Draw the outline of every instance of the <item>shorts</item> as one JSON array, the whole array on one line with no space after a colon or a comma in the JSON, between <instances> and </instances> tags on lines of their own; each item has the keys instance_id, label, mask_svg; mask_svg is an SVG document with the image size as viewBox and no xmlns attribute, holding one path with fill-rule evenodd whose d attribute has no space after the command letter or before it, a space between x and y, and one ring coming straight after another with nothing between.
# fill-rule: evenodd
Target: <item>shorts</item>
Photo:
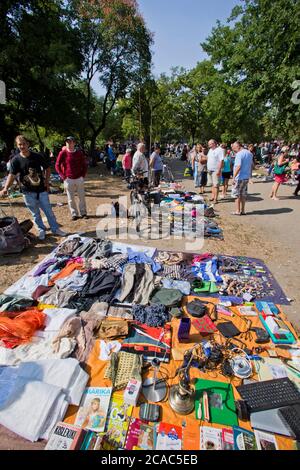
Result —
<instances>
[{"instance_id":1,"label":"shorts","mask_svg":"<svg viewBox=\"0 0 300 470\"><path fill-rule=\"evenodd\" d=\"M286 174L281 174L283 175L275 175L275 179L274 177L276 183L282 184L286 182L287 181L287 177Z\"/></svg>"},{"instance_id":2,"label":"shorts","mask_svg":"<svg viewBox=\"0 0 300 470\"><path fill-rule=\"evenodd\" d=\"M208 185L215 187L219 187L220 185L220 179L218 175L218 171L217 170L215 171L208 171L208 175L207 173L208 179Z\"/></svg>"},{"instance_id":3,"label":"shorts","mask_svg":"<svg viewBox=\"0 0 300 470\"><path fill-rule=\"evenodd\" d=\"M238 180L237 182L233 184L232 189L232 197L235 198L246 198L248 194L248 186L249 180Z\"/></svg>"},{"instance_id":4,"label":"shorts","mask_svg":"<svg viewBox=\"0 0 300 470\"><path fill-rule=\"evenodd\" d=\"M228 180L231 178L232 174L231 172L223 172L222 174L222 178Z\"/></svg>"}]
</instances>

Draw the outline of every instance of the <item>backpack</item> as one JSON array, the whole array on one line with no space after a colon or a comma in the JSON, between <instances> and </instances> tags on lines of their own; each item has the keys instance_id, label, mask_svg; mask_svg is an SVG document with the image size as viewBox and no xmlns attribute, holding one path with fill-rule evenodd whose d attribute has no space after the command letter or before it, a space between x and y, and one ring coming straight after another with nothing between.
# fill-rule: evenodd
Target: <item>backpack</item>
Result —
<instances>
[{"instance_id":1,"label":"backpack","mask_svg":"<svg viewBox=\"0 0 300 470\"><path fill-rule=\"evenodd\" d=\"M15 217L4 217L0 219L0 254L2 255L22 252L27 245L27 243L18 221Z\"/></svg>"}]
</instances>

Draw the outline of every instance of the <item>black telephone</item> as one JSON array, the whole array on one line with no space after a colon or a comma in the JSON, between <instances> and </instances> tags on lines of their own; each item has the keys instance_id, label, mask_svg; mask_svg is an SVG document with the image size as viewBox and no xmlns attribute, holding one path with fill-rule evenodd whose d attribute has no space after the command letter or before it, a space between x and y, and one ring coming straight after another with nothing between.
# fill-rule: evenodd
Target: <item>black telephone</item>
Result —
<instances>
[{"instance_id":1,"label":"black telephone","mask_svg":"<svg viewBox=\"0 0 300 470\"><path fill-rule=\"evenodd\" d=\"M255 332L257 336L255 340L256 343L259 344L264 344L269 342L270 341L270 337L266 330L262 328L250 328L252 329L249 331L253 331Z\"/></svg>"},{"instance_id":2,"label":"black telephone","mask_svg":"<svg viewBox=\"0 0 300 470\"><path fill-rule=\"evenodd\" d=\"M158 405L151 404L147 403L143 403L140 407L139 414L140 419L144 421L157 422L160 420L160 413L161 407Z\"/></svg>"}]
</instances>

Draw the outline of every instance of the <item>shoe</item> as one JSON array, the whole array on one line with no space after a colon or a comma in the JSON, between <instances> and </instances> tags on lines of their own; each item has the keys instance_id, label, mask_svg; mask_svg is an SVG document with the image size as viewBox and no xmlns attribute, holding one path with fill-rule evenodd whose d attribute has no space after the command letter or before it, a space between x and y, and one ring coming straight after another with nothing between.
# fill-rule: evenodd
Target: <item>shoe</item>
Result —
<instances>
[{"instance_id":1,"label":"shoe","mask_svg":"<svg viewBox=\"0 0 300 470\"><path fill-rule=\"evenodd\" d=\"M241 213L237 212L233 212L233 213L230 214L236 216L241 216Z\"/></svg>"},{"instance_id":2,"label":"shoe","mask_svg":"<svg viewBox=\"0 0 300 470\"><path fill-rule=\"evenodd\" d=\"M41 240L45 240L46 234L44 230L40 230L38 235L38 239Z\"/></svg>"},{"instance_id":3,"label":"shoe","mask_svg":"<svg viewBox=\"0 0 300 470\"><path fill-rule=\"evenodd\" d=\"M84 219L88 219L88 215L86 214L84 215L82 215L81 218Z\"/></svg>"},{"instance_id":4,"label":"shoe","mask_svg":"<svg viewBox=\"0 0 300 470\"><path fill-rule=\"evenodd\" d=\"M67 236L67 233L60 229L58 229L54 232L51 232L55 235L58 236L63 237Z\"/></svg>"},{"instance_id":5,"label":"shoe","mask_svg":"<svg viewBox=\"0 0 300 470\"><path fill-rule=\"evenodd\" d=\"M74 221L78 220L79 217L77 216L72 216L72 220Z\"/></svg>"}]
</instances>

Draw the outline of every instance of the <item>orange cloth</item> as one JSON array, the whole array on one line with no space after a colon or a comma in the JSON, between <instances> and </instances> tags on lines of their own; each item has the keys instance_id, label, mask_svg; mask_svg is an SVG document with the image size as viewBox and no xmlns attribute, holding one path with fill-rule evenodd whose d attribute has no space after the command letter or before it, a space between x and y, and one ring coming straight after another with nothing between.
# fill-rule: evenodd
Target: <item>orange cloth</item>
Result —
<instances>
[{"instance_id":1,"label":"orange cloth","mask_svg":"<svg viewBox=\"0 0 300 470\"><path fill-rule=\"evenodd\" d=\"M79 262L75 261L69 263L57 274L52 277L48 284L49 286L53 286L57 280L65 278L72 274L75 270L84 271L86 270L83 267L83 262Z\"/></svg>"},{"instance_id":2,"label":"orange cloth","mask_svg":"<svg viewBox=\"0 0 300 470\"><path fill-rule=\"evenodd\" d=\"M213 426L221 429L227 426L215 424L208 424L195 418L195 410L188 416L181 416L175 413L169 405L167 398L164 402L160 403L162 410L161 421L179 425L183 425L183 450L199 450L200 446L200 426ZM174 350L183 357L184 351L191 349L194 345L200 342L203 338L192 325L190 336L190 343L186 344L179 344L177 337L180 320L174 318L171 323L172 331L172 357L169 364L162 363L159 370L159 377L166 378L169 387L178 383L178 377L175 377L176 371L182 364L182 358L178 361L173 359ZM110 380L104 379L104 374L108 361L99 361L99 352L100 342L97 340L87 362L86 370L90 373L90 380L88 386L111 386ZM193 368L190 371L191 380L198 378L202 378L224 382L232 384L235 398L236 399L240 398L235 387L241 385L241 380L237 378L229 379L222 375L219 370L209 371L204 373L197 369ZM276 439L280 450L292 450L295 440L276 435ZM230 320L242 331L246 331L246 321L237 316L229 317L220 315L217 323L223 320ZM71 424L74 423L78 407L70 406L65 421ZM256 347L255 335L244 341L249 348ZM248 430L252 430L250 422L239 421L239 426ZM258 317L251 317L252 325L262 327ZM215 333L214 338L218 341L224 341L224 339L219 333ZM185 297L183 303L184 305L194 299L199 297ZM139 417L139 407L135 407L133 411L133 417ZM218 299L211 298L203 299L216 304ZM140 402L145 402L144 398L141 392L140 397ZM142 378L144 378L148 375L154 375L152 370ZM294 333L296 333L292 326L288 323ZM186 316L189 316L186 311L184 307ZM232 311L237 312L234 307ZM212 310L212 305L208 307ZM286 318L282 313L282 318Z\"/></svg>"},{"instance_id":3,"label":"orange cloth","mask_svg":"<svg viewBox=\"0 0 300 470\"><path fill-rule=\"evenodd\" d=\"M29 309L18 314L15 312L6 312L6 316L0 316L0 342L3 342L4 346L8 348L12 348L21 344L28 343L36 331L43 328L46 317L46 315L37 308Z\"/></svg>"}]
</instances>

